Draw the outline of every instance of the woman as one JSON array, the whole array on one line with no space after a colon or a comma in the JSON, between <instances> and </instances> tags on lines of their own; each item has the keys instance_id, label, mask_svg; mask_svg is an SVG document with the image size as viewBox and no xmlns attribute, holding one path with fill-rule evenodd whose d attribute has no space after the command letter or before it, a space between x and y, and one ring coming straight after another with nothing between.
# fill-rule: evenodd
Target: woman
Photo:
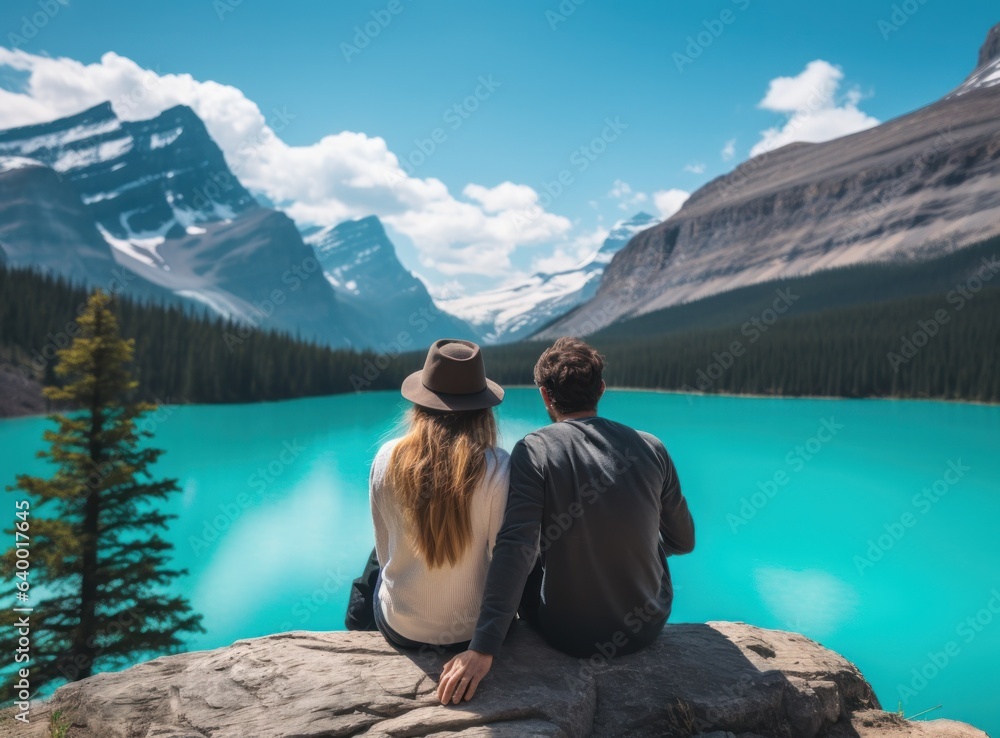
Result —
<instances>
[{"instance_id":1,"label":"woman","mask_svg":"<svg viewBox=\"0 0 1000 738\"><path fill-rule=\"evenodd\" d=\"M486 377L480 347L469 341L442 338L430 347L423 369L407 377L402 386L402 395L413 403L406 435L382 445L373 463L370 478L370 497L380 573L374 590L375 625L391 643L404 648L419 648L427 645L464 648L472 636L479 613L482 594L494 543L503 519L509 476L509 454L497 446L497 428L492 408L502 402L504 390Z\"/></svg>"}]
</instances>

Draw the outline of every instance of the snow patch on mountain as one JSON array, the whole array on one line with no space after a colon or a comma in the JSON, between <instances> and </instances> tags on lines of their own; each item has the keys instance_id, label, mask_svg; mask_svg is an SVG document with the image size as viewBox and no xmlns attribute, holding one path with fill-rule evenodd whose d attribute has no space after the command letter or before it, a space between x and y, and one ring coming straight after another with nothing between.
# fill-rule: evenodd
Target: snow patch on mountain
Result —
<instances>
[{"instance_id":1,"label":"snow patch on mountain","mask_svg":"<svg viewBox=\"0 0 1000 738\"><path fill-rule=\"evenodd\" d=\"M153 132L150 139L150 149L156 149L163 148L171 144L180 136L183 131L182 127L177 127L169 131L163 132Z\"/></svg>"},{"instance_id":2,"label":"snow patch on mountain","mask_svg":"<svg viewBox=\"0 0 1000 738\"><path fill-rule=\"evenodd\" d=\"M1000 84L1000 24L996 24L988 33L986 40L980 49L977 67L963 83L946 97L955 97L976 90L987 88Z\"/></svg>"},{"instance_id":3,"label":"snow patch on mountain","mask_svg":"<svg viewBox=\"0 0 1000 738\"><path fill-rule=\"evenodd\" d=\"M43 162L23 156L7 156L5 157L0 157L0 173L10 171L32 167L42 167L46 166Z\"/></svg>"},{"instance_id":4,"label":"snow patch on mountain","mask_svg":"<svg viewBox=\"0 0 1000 738\"><path fill-rule=\"evenodd\" d=\"M438 300L439 307L464 319L480 332L486 343L499 343L527 337L534 327L539 327L564 314L581 302L592 296L586 288L589 282L597 282L603 269L592 262L570 271L553 274L536 274L513 286L464 297Z\"/></svg>"},{"instance_id":5,"label":"snow patch on mountain","mask_svg":"<svg viewBox=\"0 0 1000 738\"><path fill-rule=\"evenodd\" d=\"M648 214L640 213L634 217L616 224L600 248L573 269L552 273L537 273L518 283L479 294L437 299L437 306L463 319L479 331L486 343L502 343L527 338L546 324L565 314L596 294L604 269L617 253L639 232L655 225L660 221Z\"/></svg>"},{"instance_id":6,"label":"snow patch on mountain","mask_svg":"<svg viewBox=\"0 0 1000 738\"><path fill-rule=\"evenodd\" d=\"M155 250L165 242L165 237L161 234L136 234L130 233L128 238L118 238L111 234L102 225L97 224L98 230L112 248L151 267L160 268L169 271L169 267Z\"/></svg>"},{"instance_id":7,"label":"snow patch on mountain","mask_svg":"<svg viewBox=\"0 0 1000 738\"><path fill-rule=\"evenodd\" d=\"M380 221L375 216L324 228L307 234L303 239L315 250L327 281L339 292L368 299L380 300L419 289L419 282L400 263Z\"/></svg>"},{"instance_id":8,"label":"snow patch on mountain","mask_svg":"<svg viewBox=\"0 0 1000 738\"><path fill-rule=\"evenodd\" d=\"M64 173L117 159L131 151L134 145L134 140L130 135L119 139L99 143L91 147L68 149L52 161L51 167L59 172Z\"/></svg>"},{"instance_id":9,"label":"snow patch on mountain","mask_svg":"<svg viewBox=\"0 0 1000 738\"><path fill-rule=\"evenodd\" d=\"M153 247L150 238L178 238L190 227L209 222L230 222L257 204L239 183L220 174L228 172L222 154L194 112L180 105L148 120L124 121L117 118L110 105L103 104L62 120L0 132L0 153L35 159L69 178L106 233L117 239L111 246L121 251L123 241L144 252Z\"/></svg>"},{"instance_id":10,"label":"snow patch on mountain","mask_svg":"<svg viewBox=\"0 0 1000 738\"><path fill-rule=\"evenodd\" d=\"M947 97L959 96L971 91L994 86L1000 84L1000 59L996 59L990 63L976 70L957 88Z\"/></svg>"},{"instance_id":11,"label":"snow patch on mountain","mask_svg":"<svg viewBox=\"0 0 1000 738\"><path fill-rule=\"evenodd\" d=\"M243 309L235 305L221 293L206 290L180 289L175 291L177 295L197 302L207 307L225 319L252 324L246 316Z\"/></svg>"},{"instance_id":12,"label":"snow patch on mountain","mask_svg":"<svg viewBox=\"0 0 1000 738\"><path fill-rule=\"evenodd\" d=\"M8 151L16 151L24 155L46 150L66 149L72 144L120 131L122 127L117 117L103 120L81 124L70 128L49 133L40 133L12 142L0 142L0 153Z\"/></svg>"},{"instance_id":13,"label":"snow patch on mountain","mask_svg":"<svg viewBox=\"0 0 1000 738\"><path fill-rule=\"evenodd\" d=\"M168 177L172 174L168 172L166 175L159 173L143 176L129 182L119 187L110 190L100 191L94 194L81 196L82 201L86 204L90 204L107 200L112 200L128 193L138 188L143 187L166 176ZM112 167L110 171L118 171L127 165L123 162L119 162ZM167 193L168 199L171 193Z\"/></svg>"},{"instance_id":14,"label":"snow patch on mountain","mask_svg":"<svg viewBox=\"0 0 1000 738\"><path fill-rule=\"evenodd\" d=\"M303 233L305 242L313 248L327 281L343 301L372 316L389 336L405 335L415 345L429 345L433 335L463 338L479 338L470 326L445 312L439 311L422 281L399 261L393 244L379 219L375 215L322 228L308 228Z\"/></svg>"}]
</instances>

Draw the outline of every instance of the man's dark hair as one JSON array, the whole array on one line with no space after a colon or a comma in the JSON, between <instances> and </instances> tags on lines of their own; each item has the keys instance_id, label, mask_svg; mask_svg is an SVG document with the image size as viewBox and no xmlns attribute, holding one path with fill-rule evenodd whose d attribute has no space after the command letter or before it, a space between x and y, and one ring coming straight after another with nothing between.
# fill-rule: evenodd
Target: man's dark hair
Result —
<instances>
[{"instance_id":1,"label":"man's dark hair","mask_svg":"<svg viewBox=\"0 0 1000 738\"><path fill-rule=\"evenodd\" d=\"M542 353L534 368L534 379L537 386L545 388L556 411L563 415L579 412L595 411L601 394L602 375L605 365L604 357L586 342L574 337L562 337Z\"/></svg>"}]
</instances>

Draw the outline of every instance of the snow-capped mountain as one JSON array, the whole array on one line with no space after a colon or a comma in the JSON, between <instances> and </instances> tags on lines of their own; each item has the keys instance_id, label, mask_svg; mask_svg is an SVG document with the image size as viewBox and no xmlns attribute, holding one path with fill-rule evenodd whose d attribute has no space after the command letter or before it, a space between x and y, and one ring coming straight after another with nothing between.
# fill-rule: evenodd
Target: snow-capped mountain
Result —
<instances>
[{"instance_id":1,"label":"snow-capped mountain","mask_svg":"<svg viewBox=\"0 0 1000 738\"><path fill-rule=\"evenodd\" d=\"M373 347L394 342L405 332L416 350L442 335L497 342L521 339L593 296L606 265L634 234L655 224L655 219L644 213L617 225L599 250L573 270L534 276L508 288L434 304L424 284L401 264L381 223L375 216L303 232L283 212L263 204L242 186L196 113L182 105L145 121L119 120L108 102L63 119L0 132L0 256L10 264L44 269L96 286L122 290L137 297L192 306L268 329L286 330L336 346Z\"/></svg>"},{"instance_id":2,"label":"snow-capped mountain","mask_svg":"<svg viewBox=\"0 0 1000 738\"><path fill-rule=\"evenodd\" d=\"M616 224L598 251L571 270L552 273L537 273L517 284L483 293L437 300L441 308L462 318L476 329L487 343L509 342L527 338L541 328L594 296L605 268L612 259L636 234L657 224L659 220L646 213L640 213Z\"/></svg>"},{"instance_id":3,"label":"snow-capped mountain","mask_svg":"<svg viewBox=\"0 0 1000 738\"><path fill-rule=\"evenodd\" d=\"M335 346L371 347L397 339L410 314L425 307L424 321L445 333L466 336L472 332L462 323L435 310L424 286L403 268L377 220L368 219L321 231L313 237L320 249L305 243L297 226L282 212L262 205L242 186L196 113L184 106L174 107L147 121L122 121L107 103L59 120L0 132L0 254L6 263L43 269L95 286L124 291L133 296L183 304L267 329L283 330ZM356 291L328 280L315 268L318 256L330 274L351 274ZM430 343L437 335L420 335L410 326L414 349Z\"/></svg>"},{"instance_id":4,"label":"snow-capped mountain","mask_svg":"<svg viewBox=\"0 0 1000 738\"><path fill-rule=\"evenodd\" d=\"M395 249L380 220L375 215L308 232L304 240L314 248L324 274L342 301L371 316L384 334L394 338L405 333L415 345L429 344L434 338L445 336L455 338L479 339L471 327L459 319L438 309L435 305L423 282L406 269L397 257Z\"/></svg>"},{"instance_id":5,"label":"snow-capped mountain","mask_svg":"<svg viewBox=\"0 0 1000 738\"><path fill-rule=\"evenodd\" d=\"M185 105L169 109L152 119L139 121L121 121L106 102L81 113L49 123L0 132L0 155L27 158L46 164L72 183L113 247L154 267L162 262L155 251L168 238L176 238L188 232L198 233L197 223L233 220L239 214L255 208L257 204L228 168L222 154L195 113Z\"/></svg>"},{"instance_id":6,"label":"snow-capped mountain","mask_svg":"<svg viewBox=\"0 0 1000 738\"><path fill-rule=\"evenodd\" d=\"M981 47L977 67L970 75L949 97L961 95L972 90L980 89L1000 84L1000 23L991 29L983 46Z\"/></svg>"},{"instance_id":7,"label":"snow-capped mountain","mask_svg":"<svg viewBox=\"0 0 1000 738\"><path fill-rule=\"evenodd\" d=\"M315 257L290 219L282 213L259 206L228 167L221 152L196 114L185 106L174 107L147 121L122 121L107 102L60 120L0 132L1 179L13 180L23 197L0 203L0 208L17 208L16 217L5 221L0 245L13 264L46 269L99 287L124 288L127 295L159 297L208 309L212 312L268 329L288 330L338 346L356 345L366 335L341 309L331 288L319 277L310 280L302 267ZM44 214L54 213L55 230Z\"/></svg>"},{"instance_id":8,"label":"snow-capped mountain","mask_svg":"<svg viewBox=\"0 0 1000 738\"><path fill-rule=\"evenodd\" d=\"M875 261L904 264L945 255L1000 234L1000 24L991 31L972 75L951 94L918 110L869 129L823 143L793 143L755 157L696 191L673 217L637 236L608 266L596 296L540 333L540 337L593 332L615 322L744 287Z\"/></svg>"}]
</instances>

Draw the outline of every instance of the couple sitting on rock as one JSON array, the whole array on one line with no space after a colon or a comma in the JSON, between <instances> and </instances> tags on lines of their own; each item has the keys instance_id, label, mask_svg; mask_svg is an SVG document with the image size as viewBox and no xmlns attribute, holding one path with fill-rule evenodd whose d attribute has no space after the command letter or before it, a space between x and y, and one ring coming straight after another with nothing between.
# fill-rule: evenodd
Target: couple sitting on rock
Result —
<instances>
[{"instance_id":1,"label":"couple sitting on rock","mask_svg":"<svg viewBox=\"0 0 1000 738\"><path fill-rule=\"evenodd\" d=\"M515 615L527 620L553 647L576 657L628 654L656 639L671 611L672 589L666 556L690 552L694 545L693 523L671 459L659 439L597 415L597 405L605 389L603 356L580 339L562 338L542 353L534 369L535 382L552 423L518 441L510 454L497 445L497 427L492 408L502 402L504 389L487 378L479 346L467 341L444 339L432 344L423 368L403 381L402 395L413 403L407 434L380 447L370 471L370 500L377 544L364 573L353 585L346 623L351 630L378 629L389 642L401 648L461 651L444 665L436 696L444 705L471 699L497 654Z\"/></svg>"}]
</instances>

